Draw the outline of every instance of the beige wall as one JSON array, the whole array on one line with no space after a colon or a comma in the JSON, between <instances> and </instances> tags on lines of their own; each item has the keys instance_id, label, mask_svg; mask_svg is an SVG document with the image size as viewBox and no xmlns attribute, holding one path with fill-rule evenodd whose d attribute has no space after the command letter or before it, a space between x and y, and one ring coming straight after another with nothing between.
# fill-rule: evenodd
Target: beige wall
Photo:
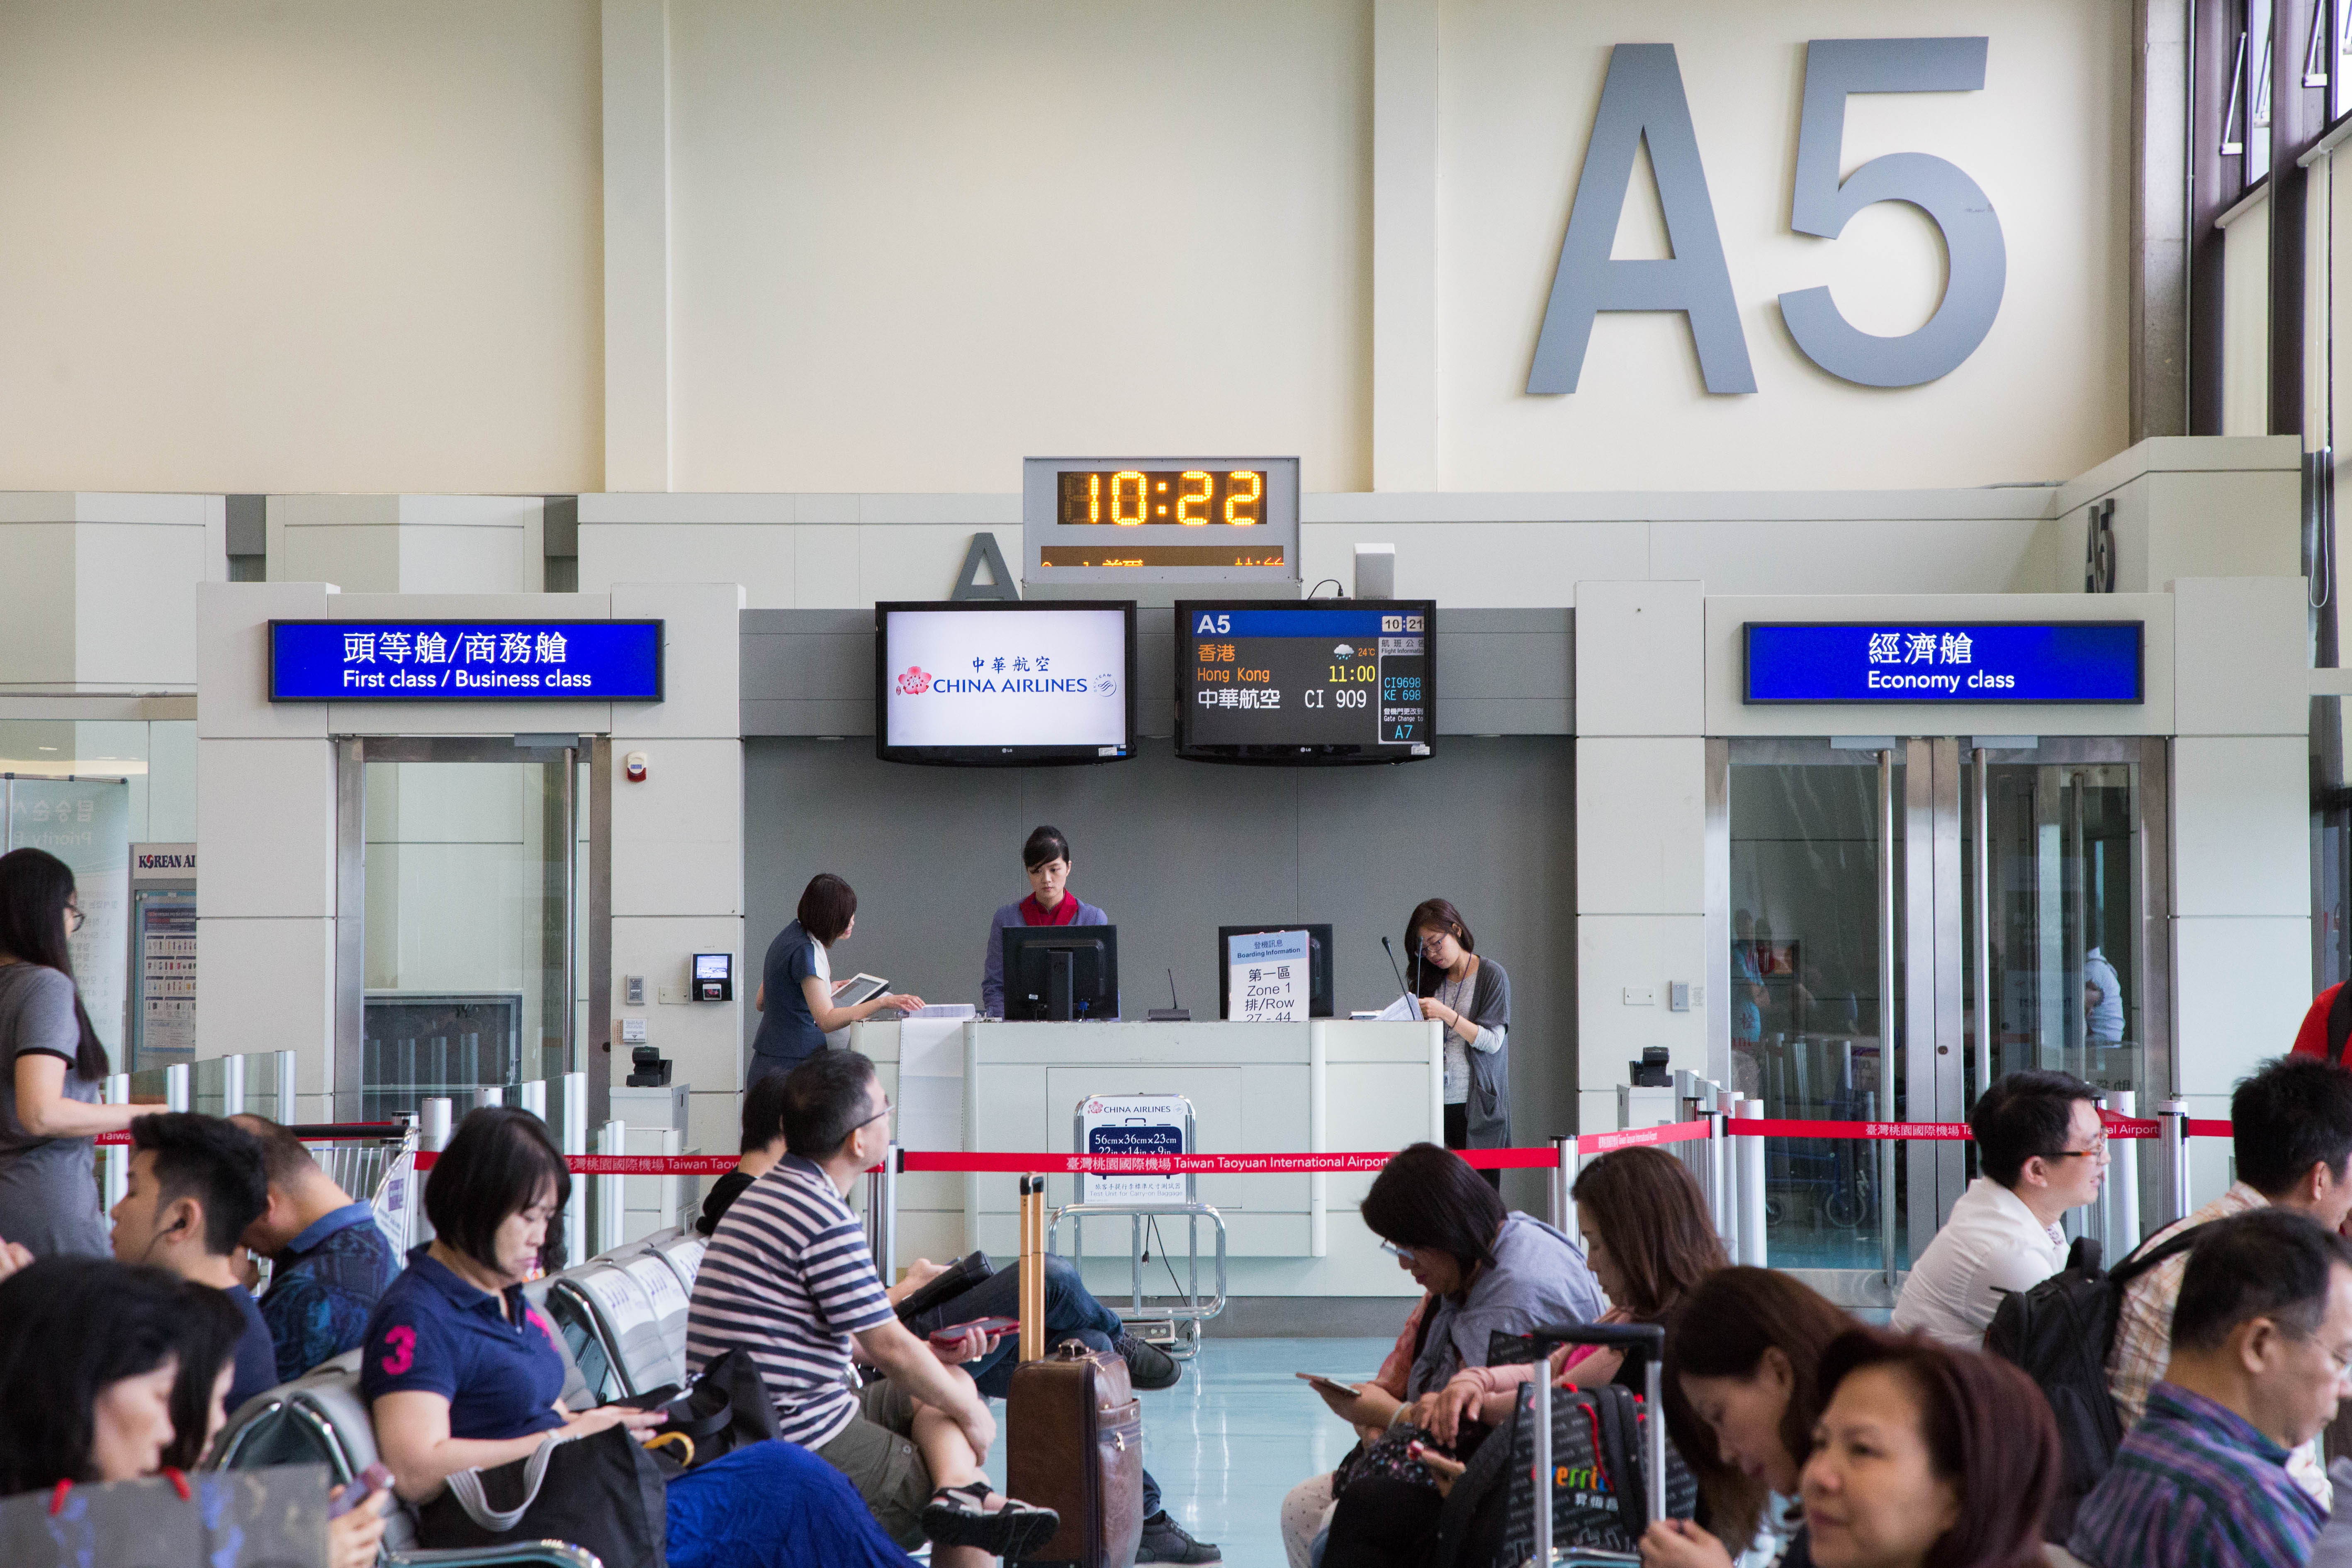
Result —
<instances>
[{"instance_id":1,"label":"beige wall","mask_svg":"<svg viewBox=\"0 0 2352 1568\"><path fill-rule=\"evenodd\" d=\"M239 0L0 0L0 489L359 490L572 490L602 482L598 13L578 0L435 0L291 5Z\"/></svg>"},{"instance_id":2,"label":"beige wall","mask_svg":"<svg viewBox=\"0 0 2352 1568\"><path fill-rule=\"evenodd\" d=\"M1969 485L2069 477L2126 445L2128 9L2092 0L1961 0L1935 6L1833 0L1794 5L1661 0L1633 13L1540 0L1449 0L1443 9L1439 247L1441 486L1522 489ZM2007 289L1990 335L1959 369L1929 386L1871 389L1833 379L1801 356L1780 321L1779 293L1824 284L1854 326L1877 335L1909 332L1939 299L1944 258L1932 223L1905 204L1869 206L1833 242L1790 233L1789 202L1807 38L1979 34L1990 37L1984 91L1862 96L1849 100L1841 174L1886 152L1924 152L1958 163L1990 196L2007 241ZM1613 41L1675 44L1759 391L1727 397L1705 393L1683 317L1663 313L1601 315L1576 395L1530 398L1523 387ZM1637 168L1616 246L1621 258L1667 255L1646 159Z\"/></svg>"},{"instance_id":3,"label":"beige wall","mask_svg":"<svg viewBox=\"0 0 2352 1568\"><path fill-rule=\"evenodd\" d=\"M1312 490L1368 486L1369 7L1358 0L1223 0L1172 7L1145 0L874 4L814 0L789 6L701 0L671 7L676 489L690 490L982 490L1011 488L1024 453L1182 449L1297 452Z\"/></svg>"}]
</instances>

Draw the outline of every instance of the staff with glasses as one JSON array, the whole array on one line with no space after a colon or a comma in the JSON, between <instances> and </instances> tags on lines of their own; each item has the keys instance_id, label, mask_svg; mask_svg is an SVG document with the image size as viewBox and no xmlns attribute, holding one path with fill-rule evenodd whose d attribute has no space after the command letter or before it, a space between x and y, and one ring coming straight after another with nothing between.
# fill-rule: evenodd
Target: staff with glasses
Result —
<instances>
[{"instance_id":1,"label":"staff with glasses","mask_svg":"<svg viewBox=\"0 0 2352 1568\"><path fill-rule=\"evenodd\" d=\"M2063 1071L2025 1071L1999 1079L1979 1098L1969 1120L1980 1173L1956 1202L1946 1224L1919 1255L1891 1318L1899 1331L1922 1331L1956 1348L1979 1349L2003 1297L2027 1289L2063 1269L2069 1245L2059 1225L2066 1212L2095 1201L2109 1163L2108 1148L2097 1106L2097 1090Z\"/></svg>"},{"instance_id":2,"label":"staff with glasses","mask_svg":"<svg viewBox=\"0 0 2352 1568\"><path fill-rule=\"evenodd\" d=\"M1507 1147L1510 1140L1507 1035L1509 1019L1509 981L1503 966L1475 951L1475 940L1454 906L1444 899L1430 899L1416 906L1407 922L1406 940L1412 959L1411 979L1423 1018L1444 1025L1444 1145L1453 1150ZM1500 1173L1481 1173L1499 1192Z\"/></svg>"},{"instance_id":3,"label":"staff with glasses","mask_svg":"<svg viewBox=\"0 0 2352 1568\"><path fill-rule=\"evenodd\" d=\"M108 1228L100 1213L94 1171L94 1134L122 1131L148 1107L99 1104L100 1089L112 1068L75 987L68 940L82 924L72 871L60 858L26 847L0 857L0 1241L23 1245L35 1256L110 1256Z\"/></svg>"}]
</instances>

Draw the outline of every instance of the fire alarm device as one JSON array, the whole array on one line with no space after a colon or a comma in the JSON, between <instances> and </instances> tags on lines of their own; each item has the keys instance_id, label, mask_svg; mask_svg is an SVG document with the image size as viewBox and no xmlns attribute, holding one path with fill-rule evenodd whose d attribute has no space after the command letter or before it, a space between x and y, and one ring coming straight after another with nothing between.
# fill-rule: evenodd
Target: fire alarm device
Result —
<instances>
[{"instance_id":1,"label":"fire alarm device","mask_svg":"<svg viewBox=\"0 0 2352 1568\"><path fill-rule=\"evenodd\" d=\"M699 1002L724 1002L732 1000L731 977L731 954L724 952L696 953L693 958L693 997Z\"/></svg>"},{"instance_id":2,"label":"fire alarm device","mask_svg":"<svg viewBox=\"0 0 2352 1568\"><path fill-rule=\"evenodd\" d=\"M627 781L634 783L645 783L649 775L648 758L646 752L638 751L627 753L624 758L625 773Z\"/></svg>"}]
</instances>

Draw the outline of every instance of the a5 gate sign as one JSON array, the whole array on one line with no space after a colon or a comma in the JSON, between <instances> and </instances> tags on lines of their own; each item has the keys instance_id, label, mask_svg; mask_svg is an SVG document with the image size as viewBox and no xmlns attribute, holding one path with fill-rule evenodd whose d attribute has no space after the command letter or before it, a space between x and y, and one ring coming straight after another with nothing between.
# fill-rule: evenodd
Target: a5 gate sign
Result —
<instances>
[{"instance_id":1,"label":"a5 gate sign","mask_svg":"<svg viewBox=\"0 0 2352 1568\"><path fill-rule=\"evenodd\" d=\"M1527 384L1529 394L1574 393L1597 311L1682 311L1689 321L1706 387L1711 394L1754 393L1757 389L1674 47L1664 44L1622 44L1613 49ZM1982 187L1953 163L1924 153L1896 153L1872 159L1839 182L1846 97L1857 93L1981 90L1989 41L1980 37L1813 40L1809 42L1790 223L1794 231L1833 240L1862 208L1884 201L1906 201L1920 208L1940 229L1949 261L1944 297L1929 320L1914 332L1890 338L1863 332L1843 320L1825 286L1784 293L1778 299L1790 333L1808 358L1832 375L1868 386L1903 387L1935 381L1963 363L1988 335L2005 288L2006 252L2000 222ZM1611 253L1639 145L1647 140L1672 259L1612 259Z\"/></svg>"}]
</instances>

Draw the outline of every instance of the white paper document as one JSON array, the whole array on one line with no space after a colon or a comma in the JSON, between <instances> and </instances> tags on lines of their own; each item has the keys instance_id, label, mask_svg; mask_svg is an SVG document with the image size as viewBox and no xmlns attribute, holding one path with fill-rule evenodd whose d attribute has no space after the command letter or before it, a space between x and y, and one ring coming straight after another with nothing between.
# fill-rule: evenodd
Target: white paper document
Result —
<instances>
[{"instance_id":1,"label":"white paper document","mask_svg":"<svg viewBox=\"0 0 2352 1568\"><path fill-rule=\"evenodd\" d=\"M1394 1022L1418 1022L1422 1016L1417 998L1401 994L1399 998L1377 1015L1372 1021Z\"/></svg>"}]
</instances>

